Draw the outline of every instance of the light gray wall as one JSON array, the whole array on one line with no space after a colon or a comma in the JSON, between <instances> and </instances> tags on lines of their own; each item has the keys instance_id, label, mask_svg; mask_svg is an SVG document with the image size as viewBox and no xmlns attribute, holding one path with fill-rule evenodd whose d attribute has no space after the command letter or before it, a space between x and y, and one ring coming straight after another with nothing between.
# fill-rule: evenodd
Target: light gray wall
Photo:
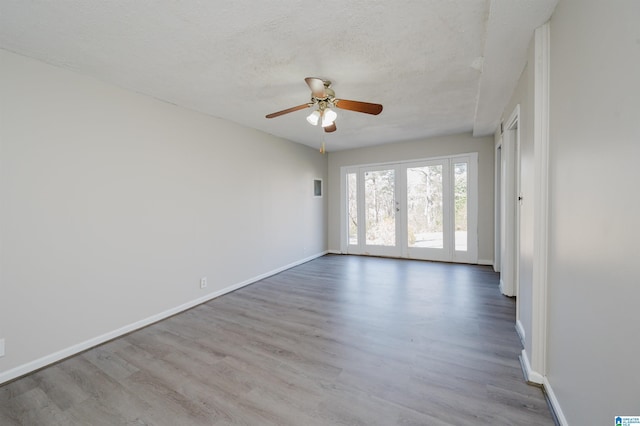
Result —
<instances>
[{"instance_id":1,"label":"light gray wall","mask_svg":"<svg viewBox=\"0 0 640 426\"><path fill-rule=\"evenodd\" d=\"M637 195L640 171L636 163L640 155L640 104L638 100L640 67L639 29L640 3L620 0L610 2L561 0L551 19L549 171L549 218L547 379L569 424L612 424L614 415L639 414L640 377L637 356L640 351L640 321L637 317L640 287L637 273L640 205ZM508 118L515 106L520 105L521 174L524 203L521 209L520 245L520 319L526 334L525 349L531 354L531 323L533 223L533 207L531 203L533 188L534 63L532 42L529 49L528 62L502 118Z\"/></svg>"},{"instance_id":2,"label":"light gray wall","mask_svg":"<svg viewBox=\"0 0 640 426\"><path fill-rule=\"evenodd\" d=\"M478 260L493 263L494 239L494 220L493 216L494 206L493 188L494 182L494 140L492 136L480 138L475 138L470 134L459 134L416 141L403 142L358 149L330 152L328 156L329 233L329 249L333 251L340 251L340 168L346 166L402 161L474 152L478 152L478 195L479 199L478 214Z\"/></svg>"},{"instance_id":3,"label":"light gray wall","mask_svg":"<svg viewBox=\"0 0 640 426\"><path fill-rule=\"evenodd\" d=\"M0 374L95 337L325 251L327 247L327 198L313 198L313 178L327 179L327 158L313 149L124 90L5 51L0 51L0 235L1 241L0 304L0 338L6 338L6 356L0 359ZM208 276L208 289L200 290L199 279Z\"/></svg>"},{"instance_id":4,"label":"light gray wall","mask_svg":"<svg viewBox=\"0 0 640 426\"><path fill-rule=\"evenodd\" d=\"M638 315L640 299L639 251L640 229L639 165L640 148L640 2L633 0L561 0L551 19L550 156L549 325L548 377L570 425L592 424L596 425L613 424L614 415L640 415L640 319Z\"/></svg>"},{"instance_id":5,"label":"light gray wall","mask_svg":"<svg viewBox=\"0 0 640 426\"><path fill-rule=\"evenodd\" d=\"M533 281L534 219L534 79L534 41L532 36L527 55L528 59L512 97L506 107L502 118L506 126L508 120L517 106L520 107L518 128L519 132L520 148L519 152L520 162L520 192L523 197L523 201L519 208L520 215L519 234L518 280L519 320L525 335L525 348L528 354L531 354ZM507 138L503 138L503 143L508 143Z\"/></svg>"}]
</instances>

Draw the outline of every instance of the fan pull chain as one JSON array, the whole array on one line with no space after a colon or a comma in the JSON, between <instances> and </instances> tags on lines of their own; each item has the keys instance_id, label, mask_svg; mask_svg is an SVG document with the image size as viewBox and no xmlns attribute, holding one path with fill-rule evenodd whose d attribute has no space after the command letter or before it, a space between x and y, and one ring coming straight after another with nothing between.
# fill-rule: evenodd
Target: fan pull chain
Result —
<instances>
[{"instance_id":1,"label":"fan pull chain","mask_svg":"<svg viewBox=\"0 0 640 426\"><path fill-rule=\"evenodd\" d=\"M322 126L319 126L321 133L321 145L319 151L321 154L325 154L326 152L325 145L325 141L326 135Z\"/></svg>"}]
</instances>

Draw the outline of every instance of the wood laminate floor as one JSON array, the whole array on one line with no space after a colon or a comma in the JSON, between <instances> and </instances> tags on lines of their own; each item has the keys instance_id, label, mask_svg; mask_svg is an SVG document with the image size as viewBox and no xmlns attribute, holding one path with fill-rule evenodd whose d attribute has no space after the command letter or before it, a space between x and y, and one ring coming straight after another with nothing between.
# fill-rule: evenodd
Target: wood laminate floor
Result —
<instances>
[{"instance_id":1,"label":"wood laminate floor","mask_svg":"<svg viewBox=\"0 0 640 426\"><path fill-rule=\"evenodd\" d=\"M490 267L364 257L328 255L286 271L0 387L0 421L1 425L464 425L554 425L541 390L524 383L518 359L521 347L514 328L515 303L498 292L498 277Z\"/></svg>"}]
</instances>

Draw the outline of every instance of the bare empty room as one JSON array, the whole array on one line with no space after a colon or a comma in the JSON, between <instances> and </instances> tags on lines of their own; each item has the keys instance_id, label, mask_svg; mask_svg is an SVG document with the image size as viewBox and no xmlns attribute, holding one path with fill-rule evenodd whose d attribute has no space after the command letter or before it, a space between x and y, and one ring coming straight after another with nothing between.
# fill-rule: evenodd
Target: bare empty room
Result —
<instances>
[{"instance_id":1,"label":"bare empty room","mask_svg":"<svg viewBox=\"0 0 640 426\"><path fill-rule=\"evenodd\" d=\"M640 156L640 3L632 0L444 0L385 2L129 2L0 0L0 423L4 425L104 424L303 425L640 425L640 341L638 261Z\"/></svg>"}]
</instances>

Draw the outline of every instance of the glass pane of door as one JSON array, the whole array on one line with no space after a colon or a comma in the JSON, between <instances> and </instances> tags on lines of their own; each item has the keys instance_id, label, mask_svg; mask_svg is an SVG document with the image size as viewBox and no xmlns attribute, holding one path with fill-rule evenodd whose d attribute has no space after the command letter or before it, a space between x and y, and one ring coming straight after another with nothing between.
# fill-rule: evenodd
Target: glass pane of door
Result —
<instances>
[{"instance_id":1,"label":"glass pane of door","mask_svg":"<svg viewBox=\"0 0 640 426\"><path fill-rule=\"evenodd\" d=\"M347 173L347 211L348 245L358 245L358 214L357 191L357 173Z\"/></svg>"},{"instance_id":2,"label":"glass pane of door","mask_svg":"<svg viewBox=\"0 0 640 426\"><path fill-rule=\"evenodd\" d=\"M454 216L455 232L455 251L467 251L467 236L468 194L468 175L467 171L468 167L466 162L454 163L454 206L455 212Z\"/></svg>"},{"instance_id":3,"label":"glass pane of door","mask_svg":"<svg viewBox=\"0 0 640 426\"><path fill-rule=\"evenodd\" d=\"M407 168L407 238L408 247L435 248L444 248L444 229L443 190L443 165L437 165Z\"/></svg>"},{"instance_id":4,"label":"glass pane of door","mask_svg":"<svg viewBox=\"0 0 640 426\"><path fill-rule=\"evenodd\" d=\"M385 246L396 246L396 221L395 176L395 169L388 169L386 170L364 171L364 198L365 220L365 239L366 245Z\"/></svg>"}]
</instances>

